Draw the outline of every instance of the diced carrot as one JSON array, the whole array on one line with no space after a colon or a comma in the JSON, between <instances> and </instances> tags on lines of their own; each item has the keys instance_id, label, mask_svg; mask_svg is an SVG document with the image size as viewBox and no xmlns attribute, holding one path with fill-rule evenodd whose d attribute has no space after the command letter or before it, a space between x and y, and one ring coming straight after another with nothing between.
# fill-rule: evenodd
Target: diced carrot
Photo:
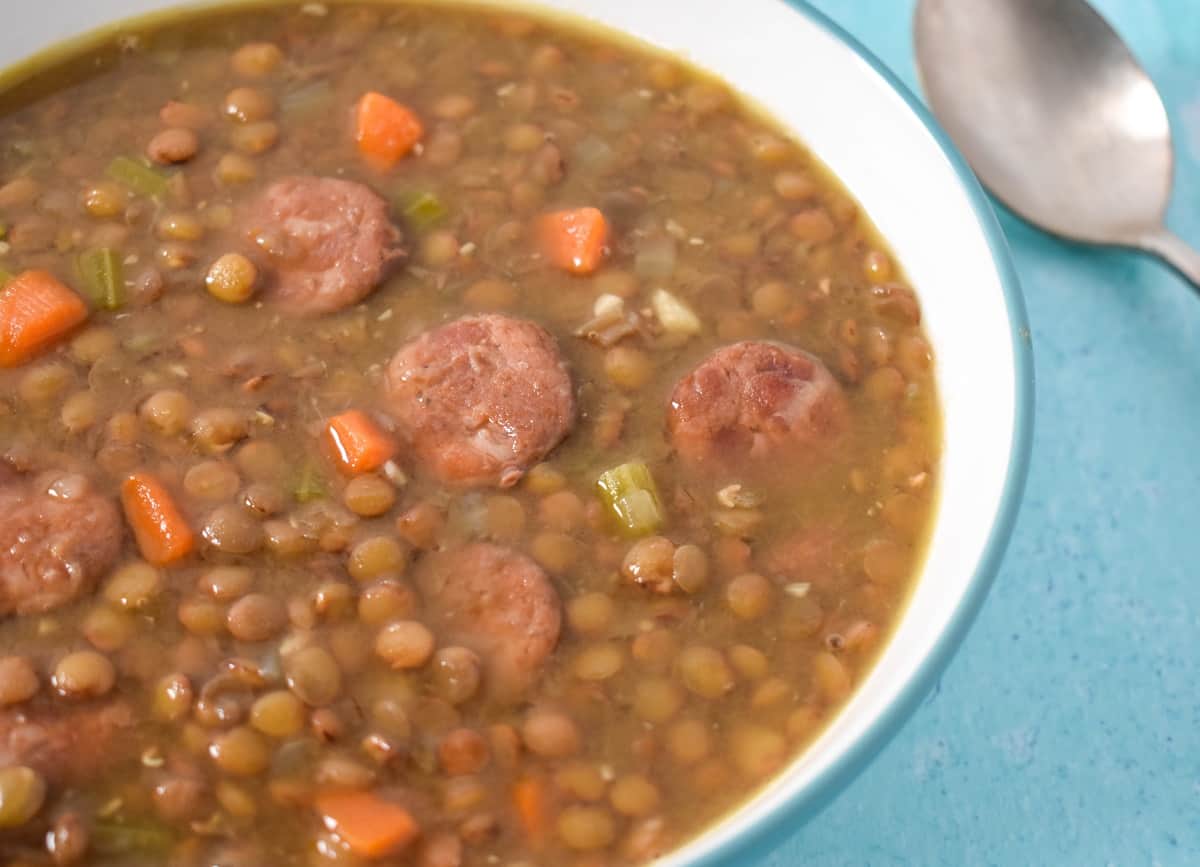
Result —
<instances>
[{"instance_id":1,"label":"diced carrot","mask_svg":"<svg viewBox=\"0 0 1200 867\"><path fill-rule=\"evenodd\" d=\"M554 265L576 274L589 274L600 266L608 240L609 230L605 216L597 209L592 206L549 213L540 219L539 234L543 252Z\"/></svg>"},{"instance_id":2,"label":"diced carrot","mask_svg":"<svg viewBox=\"0 0 1200 867\"><path fill-rule=\"evenodd\" d=\"M423 135L424 131L420 120L411 109L380 93L368 92L359 101L356 112L355 127L355 137L360 152L380 168L390 168L410 151Z\"/></svg>"},{"instance_id":3,"label":"diced carrot","mask_svg":"<svg viewBox=\"0 0 1200 867\"><path fill-rule=\"evenodd\" d=\"M534 777L524 777L514 784L512 794L514 806L521 825L529 838L535 842L543 839L546 832L548 823L545 787L543 781Z\"/></svg>"},{"instance_id":4,"label":"diced carrot","mask_svg":"<svg viewBox=\"0 0 1200 867\"><path fill-rule=\"evenodd\" d=\"M419 826L407 809L370 792L343 790L328 790L317 795L315 805L328 830L337 834L355 855L369 859L383 858L396 853L410 845L420 833Z\"/></svg>"},{"instance_id":5,"label":"diced carrot","mask_svg":"<svg viewBox=\"0 0 1200 867\"><path fill-rule=\"evenodd\" d=\"M9 280L0 293L0 367L13 367L21 364L65 335L86 319L89 311L79 296L49 273L41 270L28 270Z\"/></svg>"},{"instance_id":6,"label":"diced carrot","mask_svg":"<svg viewBox=\"0 0 1200 867\"><path fill-rule=\"evenodd\" d=\"M352 410L333 417L328 422L326 434L333 453L343 469L352 474L369 472L381 466L396 453L396 442L362 411Z\"/></svg>"},{"instance_id":7,"label":"diced carrot","mask_svg":"<svg viewBox=\"0 0 1200 867\"><path fill-rule=\"evenodd\" d=\"M154 565L167 565L183 558L193 550L195 542L194 533L180 512L170 493L160 481L149 474L135 473L122 483L121 496L124 511L143 557Z\"/></svg>"}]
</instances>

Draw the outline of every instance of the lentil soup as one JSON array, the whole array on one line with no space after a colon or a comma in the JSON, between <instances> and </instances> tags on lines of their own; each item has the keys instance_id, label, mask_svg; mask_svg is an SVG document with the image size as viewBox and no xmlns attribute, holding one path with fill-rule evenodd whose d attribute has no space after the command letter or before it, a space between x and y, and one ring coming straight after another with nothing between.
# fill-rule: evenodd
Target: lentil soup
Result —
<instances>
[{"instance_id":1,"label":"lentil soup","mask_svg":"<svg viewBox=\"0 0 1200 867\"><path fill-rule=\"evenodd\" d=\"M376 863L422 867L617 867L654 861L738 806L810 744L866 676L901 612L918 570L935 509L941 430L932 359L916 296L866 216L812 155L717 82L667 56L562 23L462 7L307 3L210 10L146 24L14 75L0 101L0 859L15 865L292 865Z\"/></svg>"}]
</instances>

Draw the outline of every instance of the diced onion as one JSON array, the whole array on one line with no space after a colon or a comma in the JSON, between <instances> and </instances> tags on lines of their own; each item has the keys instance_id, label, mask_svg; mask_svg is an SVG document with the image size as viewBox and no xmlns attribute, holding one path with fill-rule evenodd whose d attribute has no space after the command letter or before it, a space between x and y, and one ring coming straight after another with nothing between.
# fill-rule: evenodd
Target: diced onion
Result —
<instances>
[{"instance_id":1,"label":"diced onion","mask_svg":"<svg viewBox=\"0 0 1200 867\"><path fill-rule=\"evenodd\" d=\"M675 334L696 335L702 331L702 323L693 311L676 296L664 289L657 289L651 297L651 304L665 331Z\"/></svg>"},{"instance_id":2,"label":"diced onion","mask_svg":"<svg viewBox=\"0 0 1200 867\"><path fill-rule=\"evenodd\" d=\"M608 319L617 320L624 316L625 308L623 299L619 296L609 293L604 293L596 298L593 308L593 315L598 319Z\"/></svg>"}]
</instances>

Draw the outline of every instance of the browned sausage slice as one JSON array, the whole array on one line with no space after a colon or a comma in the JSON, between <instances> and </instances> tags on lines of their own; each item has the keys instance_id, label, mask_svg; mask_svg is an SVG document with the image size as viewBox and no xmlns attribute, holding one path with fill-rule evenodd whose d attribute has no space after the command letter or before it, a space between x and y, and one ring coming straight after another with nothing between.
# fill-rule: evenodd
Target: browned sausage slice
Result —
<instances>
[{"instance_id":1,"label":"browned sausage slice","mask_svg":"<svg viewBox=\"0 0 1200 867\"><path fill-rule=\"evenodd\" d=\"M783 451L796 451L815 446L843 427L845 412L844 394L828 370L816 357L797 349L769 343L746 341L718 349L677 384L671 397L667 424L674 446L685 459L696 462L711 461L719 463L740 458L765 458Z\"/></svg>"},{"instance_id":2,"label":"browned sausage slice","mask_svg":"<svg viewBox=\"0 0 1200 867\"><path fill-rule=\"evenodd\" d=\"M85 477L77 474L51 474L35 478L7 475L0 477L0 615L44 612L70 602L90 591L119 554L123 531L120 515L113 501L95 491Z\"/></svg>"},{"instance_id":3,"label":"browned sausage slice","mask_svg":"<svg viewBox=\"0 0 1200 867\"><path fill-rule=\"evenodd\" d=\"M531 558L511 549L484 543L474 543L448 552L435 554L423 561L417 573L418 584L442 643L460 644L476 651L486 662L488 687L492 695L507 701L517 697L531 684L558 642L561 626L561 604L557 593L544 571Z\"/></svg>"},{"instance_id":4,"label":"browned sausage slice","mask_svg":"<svg viewBox=\"0 0 1200 867\"><path fill-rule=\"evenodd\" d=\"M400 349L389 364L386 382L389 407L417 459L439 480L455 484L512 486L530 466L543 458L565 437L575 417L575 406L570 377L553 336L533 322L497 315L466 317L426 333Z\"/></svg>"},{"instance_id":5,"label":"browned sausage slice","mask_svg":"<svg viewBox=\"0 0 1200 867\"><path fill-rule=\"evenodd\" d=\"M264 294L287 312L303 316L330 313L360 302L380 284L392 263L403 257L400 232L389 219L387 203L367 186L354 182L331 178L297 176L284 178L267 187L242 216L242 228L267 261L269 275Z\"/></svg>"},{"instance_id":6,"label":"browned sausage slice","mask_svg":"<svg viewBox=\"0 0 1200 867\"><path fill-rule=\"evenodd\" d=\"M118 761L131 751L123 749L122 736L132 732L135 717L127 704L116 700L76 707L46 704L39 704L36 709L7 710L0 713L0 766L23 765L33 768L54 784L87 781L105 767Z\"/></svg>"}]
</instances>

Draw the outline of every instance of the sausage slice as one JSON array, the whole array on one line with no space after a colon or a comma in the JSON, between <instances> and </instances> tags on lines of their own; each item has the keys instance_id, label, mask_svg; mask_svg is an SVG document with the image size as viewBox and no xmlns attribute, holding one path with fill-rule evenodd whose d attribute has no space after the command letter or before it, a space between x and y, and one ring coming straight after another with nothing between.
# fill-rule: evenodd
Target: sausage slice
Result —
<instances>
[{"instance_id":1,"label":"sausage slice","mask_svg":"<svg viewBox=\"0 0 1200 867\"><path fill-rule=\"evenodd\" d=\"M302 317L334 312L356 304L372 292L384 279L390 266L403 257L400 232L389 219L387 202L361 183L331 178L300 176L283 178L267 187L242 215L242 229L266 260L268 277L264 295L285 311Z\"/></svg>"},{"instance_id":2,"label":"sausage slice","mask_svg":"<svg viewBox=\"0 0 1200 867\"><path fill-rule=\"evenodd\" d=\"M460 644L477 652L486 662L488 688L492 695L507 701L516 698L528 688L557 644L561 628L561 604L557 592L543 570L527 556L511 549L486 543L474 543L448 552L435 554L423 561L417 573L417 582L442 643Z\"/></svg>"},{"instance_id":3,"label":"sausage slice","mask_svg":"<svg viewBox=\"0 0 1200 867\"><path fill-rule=\"evenodd\" d=\"M24 765L32 768L53 783L83 782L129 753L122 746L122 736L134 728L134 716L129 706L117 699L76 707L46 704L33 709L0 711L0 766Z\"/></svg>"},{"instance_id":4,"label":"sausage slice","mask_svg":"<svg viewBox=\"0 0 1200 867\"><path fill-rule=\"evenodd\" d=\"M440 481L457 484L512 486L531 465L543 459L566 435L576 415L571 380L554 338L535 323L498 314L463 318L424 334L400 349L389 364L386 381L388 407L418 460Z\"/></svg>"},{"instance_id":5,"label":"sausage slice","mask_svg":"<svg viewBox=\"0 0 1200 867\"><path fill-rule=\"evenodd\" d=\"M829 370L815 357L799 349L763 342L746 341L720 348L679 381L671 395L667 427L676 450L688 461L722 463L736 458L765 458L780 452L802 450L816 446L844 427L845 398Z\"/></svg>"},{"instance_id":6,"label":"sausage slice","mask_svg":"<svg viewBox=\"0 0 1200 867\"><path fill-rule=\"evenodd\" d=\"M50 474L36 478L0 474L0 615L42 613L66 604L91 591L119 554L123 531L120 515L113 501L94 490L85 476L69 474Z\"/></svg>"}]
</instances>

